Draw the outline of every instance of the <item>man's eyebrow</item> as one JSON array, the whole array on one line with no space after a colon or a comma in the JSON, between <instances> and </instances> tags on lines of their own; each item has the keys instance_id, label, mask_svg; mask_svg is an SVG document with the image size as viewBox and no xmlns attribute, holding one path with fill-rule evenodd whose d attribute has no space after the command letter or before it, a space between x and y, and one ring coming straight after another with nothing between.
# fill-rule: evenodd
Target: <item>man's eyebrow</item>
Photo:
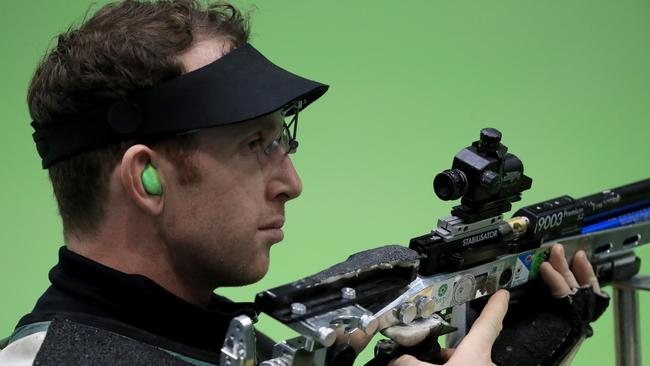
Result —
<instances>
[{"instance_id":1,"label":"man's eyebrow","mask_svg":"<svg viewBox=\"0 0 650 366\"><path fill-rule=\"evenodd\" d=\"M253 133L271 134L280 133L283 123L282 119L277 119L270 115L260 117L249 123L244 123L237 126L233 126L234 128L231 133L238 135L249 135Z\"/></svg>"},{"instance_id":2,"label":"man's eyebrow","mask_svg":"<svg viewBox=\"0 0 650 366\"><path fill-rule=\"evenodd\" d=\"M272 133L273 132L278 132L282 127L282 120L279 120L270 116L266 116L261 119L260 120L256 125L256 128L264 132Z\"/></svg>"}]
</instances>

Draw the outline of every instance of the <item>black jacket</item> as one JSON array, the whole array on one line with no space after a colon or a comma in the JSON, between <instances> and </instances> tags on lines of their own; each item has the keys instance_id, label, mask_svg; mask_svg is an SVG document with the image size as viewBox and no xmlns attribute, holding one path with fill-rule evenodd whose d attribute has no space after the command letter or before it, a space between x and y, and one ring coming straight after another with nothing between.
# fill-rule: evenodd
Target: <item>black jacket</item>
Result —
<instances>
[{"instance_id":1,"label":"black jacket","mask_svg":"<svg viewBox=\"0 0 650 366\"><path fill-rule=\"evenodd\" d=\"M21 319L16 328L39 322L56 320L58 339L55 347L46 347L51 336L49 331L37 358L47 351L65 348L61 341L69 342L66 332L82 333L89 330L83 327L109 332L119 336L118 340L128 340L161 349L175 355L214 364L218 363L226 331L232 318L244 314L256 320L257 315L252 303L236 303L214 294L206 308L199 307L182 300L144 276L123 273L102 265L62 247L59 252L59 262L49 273L51 285L39 299L33 311ZM125 346L118 343L100 344L95 340L89 347L98 347L95 351L86 349L86 357L108 352L113 356L122 355L134 363L127 352L117 352L100 348L107 347ZM263 335L258 335L258 342L264 344L258 348L268 351L273 343ZM69 346L74 349L81 346L79 339ZM105 332L96 336L111 339ZM92 332L83 339L94 336Z\"/></svg>"}]
</instances>

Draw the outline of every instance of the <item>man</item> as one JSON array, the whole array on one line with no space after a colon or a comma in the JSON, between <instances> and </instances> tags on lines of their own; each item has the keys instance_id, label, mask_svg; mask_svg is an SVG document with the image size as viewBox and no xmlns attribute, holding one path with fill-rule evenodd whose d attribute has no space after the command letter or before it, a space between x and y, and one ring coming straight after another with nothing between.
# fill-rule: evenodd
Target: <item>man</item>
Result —
<instances>
[{"instance_id":1,"label":"man","mask_svg":"<svg viewBox=\"0 0 650 366\"><path fill-rule=\"evenodd\" d=\"M61 248L59 263L50 272L51 287L41 297L32 312L21 319L0 357L3 364L121 364L216 364L228 324L235 315L257 316L251 303L233 303L212 293L216 287L254 283L267 273L270 246L282 240L285 203L301 194L301 183L288 155L296 150L297 114L328 90L325 85L295 76L273 65L247 43L249 31L245 17L230 5L213 5L205 9L192 0L153 3L126 1L105 6L79 28L60 35L56 47L47 55L35 73L28 93L36 146L51 179L63 223L66 246ZM470 334L450 359L450 364L477 364L490 362L490 351L507 308L507 293L500 292L492 298ZM544 274L558 298L566 296L575 288L594 281L584 257L574 279L562 257L556 254ZM257 349L268 357L269 341L260 335ZM366 344L366 336L352 342L357 351ZM394 362L399 365L418 361L405 357Z\"/></svg>"},{"instance_id":2,"label":"man","mask_svg":"<svg viewBox=\"0 0 650 366\"><path fill-rule=\"evenodd\" d=\"M56 48L42 61L30 85L29 100L38 150L49 171L63 222L66 246L60 250L60 262L50 273L52 284L31 312L20 321L10 345L36 337L30 356L43 355L59 315L72 314L92 319L75 319L75 325L109 321L103 328L191 358L206 361L216 361L230 318L241 313L255 316L250 304L232 304L212 293L216 287L249 283L259 280L267 271L270 245L282 241L285 203L301 194L301 183L287 154L293 150L295 127L284 126L283 114L293 115L324 93L327 87L279 70L248 44L247 20L230 5L214 5L204 11L196 1L152 3L129 1L104 6L79 29L60 35ZM43 346L38 343L48 329Z\"/></svg>"}]
</instances>

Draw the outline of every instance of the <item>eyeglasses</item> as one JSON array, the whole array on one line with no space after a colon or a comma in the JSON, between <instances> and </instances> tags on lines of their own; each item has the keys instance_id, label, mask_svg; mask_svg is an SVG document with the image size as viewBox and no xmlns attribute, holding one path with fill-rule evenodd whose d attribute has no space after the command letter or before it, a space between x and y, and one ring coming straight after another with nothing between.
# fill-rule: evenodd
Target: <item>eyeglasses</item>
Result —
<instances>
[{"instance_id":1,"label":"eyeglasses","mask_svg":"<svg viewBox=\"0 0 650 366\"><path fill-rule=\"evenodd\" d=\"M262 152L267 156L271 155L278 147L282 147L286 154L292 154L296 152L299 144L296 138L299 112L303 107L306 102L303 100L296 100L288 104L279 110L283 121L283 125L278 135ZM182 136L196 133L204 129L194 129L171 134L171 136ZM291 119L287 124L286 119L291 116ZM158 135L158 139L162 138Z\"/></svg>"},{"instance_id":2,"label":"eyeglasses","mask_svg":"<svg viewBox=\"0 0 650 366\"><path fill-rule=\"evenodd\" d=\"M283 119L291 115L292 117L289 123L284 122L278 137L271 142L264 150L265 155L271 155L278 147L282 147L287 154L292 154L296 152L299 144L296 138L299 112L302 108L305 102L302 100L296 100L283 107L280 112L283 118Z\"/></svg>"}]
</instances>

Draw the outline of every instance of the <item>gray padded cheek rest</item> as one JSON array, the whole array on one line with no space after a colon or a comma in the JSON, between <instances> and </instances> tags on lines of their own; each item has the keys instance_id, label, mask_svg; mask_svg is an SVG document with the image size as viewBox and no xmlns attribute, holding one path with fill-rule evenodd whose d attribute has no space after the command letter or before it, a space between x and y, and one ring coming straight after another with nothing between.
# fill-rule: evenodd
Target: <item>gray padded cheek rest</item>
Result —
<instances>
[{"instance_id":1,"label":"gray padded cheek rest","mask_svg":"<svg viewBox=\"0 0 650 366\"><path fill-rule=\"evenodd\" d=\"M418 268L420 255L415 251L403 246L397 245L387 245L380 247L371 249L353 254L345 261L335 265L313 275L300 280L300 285L307 286L311 286L323 283L330 283L342 278L356 277L360 274L374 269L383 268L392 268L396 266Z\"/></svg>"}]
</instances>

